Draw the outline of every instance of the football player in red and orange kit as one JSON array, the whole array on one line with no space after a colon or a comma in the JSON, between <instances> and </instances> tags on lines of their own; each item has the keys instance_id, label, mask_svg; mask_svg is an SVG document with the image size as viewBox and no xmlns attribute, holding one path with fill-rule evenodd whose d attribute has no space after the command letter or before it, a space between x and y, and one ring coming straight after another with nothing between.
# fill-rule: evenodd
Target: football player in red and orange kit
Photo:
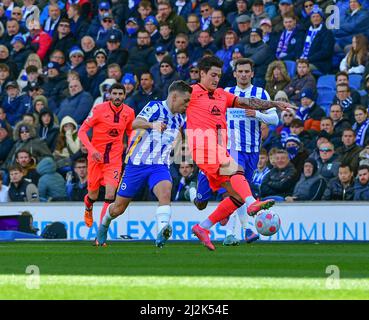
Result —
<instances>
[{"instance_id":1,"label":"football player in red and orange kit","mask_svg":"<svg viewBox=\"0 0 369 320\"><path fill-rule=\"evenodd\" d=\"M121 83L115 83L110 89L110 100L94 106L89 115L83 123L79 131L78 135L81 141L88 150L88 194L84 197L85 208L84 219L87 227L91 227L93 223L93 203L97 200L100 186L105 186L105 198L100 217L100 223L105 213L108 205L114 201L115 193L121 176L123 147L123 138L125 133L129 136L132 131L132 123L135 118L135 114L133 109L123 103L125 96L125 88ZM87 133L92 127L93 131L92 138L90 142Z\"/></svg>"}]
</instances>

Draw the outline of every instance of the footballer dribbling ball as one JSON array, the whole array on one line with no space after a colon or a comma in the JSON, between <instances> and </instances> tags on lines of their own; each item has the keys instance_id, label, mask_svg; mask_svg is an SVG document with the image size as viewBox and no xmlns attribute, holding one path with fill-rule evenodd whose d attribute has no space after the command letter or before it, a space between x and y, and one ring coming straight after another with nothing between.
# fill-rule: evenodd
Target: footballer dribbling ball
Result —
<instances>
[{"instance_id":1,"label":"footballer dribbling ball","mask_svg":"<svg viewBox=\"0 0 369 320\"><path fill-rule=\"evenodd\" d=\"M258 213L258 214L255 219L255 226L258 232L262 235L266 236L270 236L274 234L279 230L281 222L279 217L277 214L270 210L263 210Z\"/></svg>"}]
</instances>

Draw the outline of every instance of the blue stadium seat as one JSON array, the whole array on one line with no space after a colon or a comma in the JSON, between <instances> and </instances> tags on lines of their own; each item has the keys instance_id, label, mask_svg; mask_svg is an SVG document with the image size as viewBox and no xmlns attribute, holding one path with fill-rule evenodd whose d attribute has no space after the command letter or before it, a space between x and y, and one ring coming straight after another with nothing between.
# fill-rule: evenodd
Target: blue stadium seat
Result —
<instances>
[{"instance_id":1,"label":"blue stadium seat","mask_svg":"<svg viewBox=\"0 0 369 320\"><path fill-rule=\"evenodd\" d=\"M287 71L291 79L295 76L296 72L296 67L297 69L296 63L295 61L285 60L284 62L286 66Z\"/></svg>"},{"instance_id":2,"label":"blue stadium seat","mask_svg":"<svg viewBox=\"0 0 369 320\"><path fill-rule=\"evenodd\" d=\"M349 77L349 81L350 87L354 88L356 90L360 89L361 85L362 77L362 75L358 74L350 74Z\"/></svg>"},{"instance_id":3,"label":"blue stadium seat","mask_svg":"<svg viewBox=\"0 0 369 320\"><path fill-rule=\"evenodd\" d=\"M325 86L319 86L317 90L318 94L317 101L316 101L319 106L324 110L325 110L326 114L329 115L329 109L335 95L336 94L335 89L329 86L323 87Z\"/></svg>"},{"instance_id":4,"label":"blue stadium seat","mask_svg":"<svg viewBox=\"0 0 369 320\"><path fill-rule=\"evenodd\" d=\"M318 80L317 85L318 91L320 87L329 88L330 88L335 91L336 83L335 79L335 75L323 75L318 78Z\"/></svg>"}]
</instances>

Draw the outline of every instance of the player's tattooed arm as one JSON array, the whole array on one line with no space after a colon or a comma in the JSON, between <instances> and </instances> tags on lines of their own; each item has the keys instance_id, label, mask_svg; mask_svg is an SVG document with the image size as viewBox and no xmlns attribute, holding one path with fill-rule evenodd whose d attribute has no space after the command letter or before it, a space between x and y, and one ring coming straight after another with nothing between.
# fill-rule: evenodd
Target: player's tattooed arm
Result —
<instances>
[{"instance_id":1,"label":"player's tattooed arm","mask_svg":"<svg viewBox=\"0 0 369 320\"><path fill-rule=\"evenodd\" d=\"M133 121L132 126L133 130L140 129L148 130L149 129L153 129L162 132L166 129L166 124L160 121L150 122L145 119L141 117L138 117Z\"/></svg>"},{"instance_id":2,"label":"player's tattooed arm","mask_svg":"<svg viewBox=\"0 0 369 320\"><path fill-rule=\"evenodd\" d=\"M262 110L260 111L270 109L276 107L281 110L285 110L289 108L293 109L297 108L296 107L288 103L280 101L272 101L264 100L256 98L250 98L238 97L235 103L235 107L246 108L244 109Z\"/></svg>"}]
</instances>

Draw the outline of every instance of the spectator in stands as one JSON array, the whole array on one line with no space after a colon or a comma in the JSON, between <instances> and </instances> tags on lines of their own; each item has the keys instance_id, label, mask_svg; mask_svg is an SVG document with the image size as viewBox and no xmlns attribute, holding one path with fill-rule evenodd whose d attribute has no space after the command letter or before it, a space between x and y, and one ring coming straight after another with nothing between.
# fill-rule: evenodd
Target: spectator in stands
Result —
<instances>
[{"instance_id":1,"label":"spectator in stands","mask_svg":"<svg viewBox=\"0 0 369 320\"><path fill-rule=\"evenodd\" d=\"M137 88L137 78L135 75L128 73L126 73L122 79L121 83L124 85L126 92L125 97L125 101L133 95Z\"/></svg>"},{"instance_id":2,"label":"spectator in stands","mask_svg":"<svg viewBox=\"0 0 369 320\"><path fill-rule=\"evenodd\" d=\"M22 34L21 29L19 24L17 20L13 18L10 18L12 19L6 21L6 31L2 37L1 42L1 44L3 44L10 50L12 49L11 42L15 36L18 36Z\"/></svg>"},{"instance_id":3,"label":"spectator in stands","mask_svg":"<svg viewBox=\"0 0 369 320\"><path fill-rule=\"evenodd\" d=\"M110 35L107 41L107 62L108 64L115 63L119 64L120 67L122 67L127 63L128 57L128 51L120 47L121 45L121 39L115 34L110 34Z\"/></svg>"},{"instance_id":4,"label":"spectator in stands","mask_svg":"<svg viewBox=\"0 0 369 320\"><path fill-rule=\"evenodd\" d=\"M288 136L289 136L291 132L290 127L292 120L296 118L296 114L294 110L292 109L288 109L283 111L282 110L281 116L280 114L282 124L281 125L277 127L276 131L280 136L280 140L282 144L282 146L285 146L286 140Z\"/></svg>"},{"instance_id":5,"label":"spectator in stands","mask_svg":"<svg viewBox=\"0 0 369 320\"><path fill-rule=\"evenodd\" d=\"M201 30L206 30L210 27L211 21L211 15L213 11L213 7L207 2L205 2L200 4L200 12L201 16L200 20Z\"/></svg>"},{"instance_id":6,"label":"spectator in stands","mask_svg":"<svg viewBox=\"0 0 369 320\"><path fill-rule=\"evenodd\" d=\"M163 99L166 99L168 93L168 89L170 85L173 81L179 80L179 76L176 70L172 60L169 56L165 56L162 60L160 64L160 77L157 82L154 83L161 89Z\"/></svg>"},{"instance_id":7,"label":"spectator in stands","mask_svg":"<svg viewBox=\"0 0 369 320\"><path fill-rule=\"evenodd\" d=\"M100 96L96 99L95 100L93 106L95 106L95 105L106 101L110 99L110 95L109 90L111 86L115 83L117 83L118 82L114 79L107 78L106 80L99 85Z\"/></svg>"},{"instance_id":8,"label":"spectator in stands","mask_svg":"<svg viewBox=\"0 0 369 320\"><path fill-rule=\"evenodd\" d=\"M355 106L354 101L351 95L351 91L349 86L346 84L338 84L337 87L336 91L336 95L333 100L333 104L337 104L340 105L343 110L343 116L350 121L351 124L353 124L355 120L354 117L354 112Z\"/></svg>"},{"instance_id":9,"label":"spectator in stands","mask_svg":"<svg viewBox=\"0 0 369 320\"><path fill-rule=\"evenodd\" d=\"M253 173L250 185L254 197L259 197L260 195L260 188L264 177L270 172L270 168L268 166L268 159L269 161L267 150L262 148L259 154L259 160L257 165L257 169L255 169L254 173Z\"/></svg>"},{"instance_id":10,"label":"spectator in stands","mask_svg":"<svg viewBox=\"0 0 369 320\"><path fill-rule=\"evenodd\" d=\"M315 135L313 131L308 131L304 129L304 122L300 119L295 118L297 119L293 119L290 125L290 129L291 135L296 135L299 139L303 145L308 151L310 153L311 153L314 147L314 142Z\"/></svg>"},{"instance_id":11,"label":"spectator in stands","mask_svg":"<svg viewBox=\"0 0 369 320\"><path fill-rule=\"evenodd\" d=\"M55 150L53 154L57 163L58 168L67 167L71 165L70 161L70 157L75 154L80 150L80 143L77 132L78 132L78 127L77 123L73 118L69 116L65 116L62 120L60 124L60 133L58 137Z\"/></svg>"},{"instance_id":12,"label":"spectator in stands","mask_svg":"<svg viewBox=\"0 0 369 320\"><path fill-rule=\"evenodd\" d=\"M254 61L254 72L253 85L258 86L265 87L265 75L269 64L273 59L270 47L262 41L262 33L261 29L252 29L250 35L250 44L244 47L244 56Z\"/></svg>"},{"instance_id":13,"label":"spectator in stands","mask_svg":"<svg viewBox=\"0 0 369 320\"><path fill-rule=\"evenodd\" d=\"M186 24L185 20L182 16L178 16L172 9L172 7L169 1L165 0L159 2L157 8L157 13L156 18L160 24L162 22L166 22L169 24L170 28L173 32L174 36L175 36L179 33L187 33L188 30Z\"/></svg>"},{"instance_id":14,"label":"spectator in stands","mask_svg":"<svg viewBox=\"0 0 369 320\"><path fill-rule=\"evenodd\" d=\"M64 52L60 50L55 50L51 52L49 61L51 62L55 62L59 64L61 73L62 72L66 72L67 71L66 62L66 58Z\"/></svg>"},{"instance_id":15,"label":"spectator in stands","mask_svg":"<svg viewBox=\"0 0 369 320\"><path fill-rule=\"evenodd\" d=\"M272 23L270 19L266 18L260 21L260 27L263 33L263 42L268 44L274 54L276 52L279 40L279 34L273 31L272 28Z\"/></svg>"},{"instance_id":16,"label":"spectator in stands","mask_svg":"<svg viewBox=\"0 0 369 320\"><path fill-rule=\"evenodd\" d=\"M18 85L16 81L10 81L5 85L6 93L3 99L2 104L7 115L7 120L11 126L15 126L16 123L21 120L23 114L27 112L28 100L26 96L20 94L20 90Z\"/></svg>"},{"instance_id":17,"label":"spectator in stands","mask_svg":"<svg viewBox=\"0 0 369 320\"><path fill-rule=\"evenodd\" d=\"M92 6L91 1L87 0L76 0L72 1L68 1L66 2L66 6L65 8L67 12L72 4L78 4L81 8L81 15L83 19L88 19L90 20L92 13Z\"/></svg>"},{"instance_id":18,"label":"spectator in stands","mask_svg":"<svg viewBox=\"0 0 369 320\"><path fill-rule=\"evenodd\" d=\"M240 44L244 45L248 44L250 40L251 26L251 19L248 15L244 14L236 18L236 22L237 26L235 29L240 40Z\"/></svg>"},{"instance_id":19,"label":"spectator in stands","mask_svg":"<svg viewBox=\"0 0 369 320\"><path fill-rule=\"evenodd\" d=\"M191 186L196 186L197 175L194 171L194 165L189 163L183 162L182 162L179 167L179 172L180 174L178 178L174 182L172 190L172 200L175 201L190 201L189 192L189 188L190 190Z\"/></svg>"},{"instance_id":20,"label":"spectator in stands","mask_svg":"<svg viewBox=\"0 0 369 320\"><path fill-rule=\"evenodd\" d=\"M349 164L342 163L339 168L338 177L333 179L329 181L322 198L322 200L349 201L353 200L354 196L354 183L353 172Z\"/></svg>"},{"instance_id":21,"label":"spectator in stands","mask_svg":"<svg viewBox=\"0 0 369 320\"><path fill-rule=\"evenodd\" d=\"M160 36L158 40L157 39L155 45L159 46L164 47L168 52L173 50L174 48L174 43L175 37L169 23L165 22L161 22L159 25L159 32Z\"/></svg>"},{"instance_id":22,"label":"spectator in stands","mask_svg":"<svg viewBox=\"0 0 369 320\"><path fill-rule=\"evenodd\" d=\"M239 16L243 15L247 15L248 9L248 5L247 0L236 0L236 6L237 10L235 11L233 11L227 14L226 19L228 23L232 26L232 29L236 31L237 29L237 24L236 20Z\"/></svg>"},{"instance_id":23,"label":"spectator in stands","mask_svg":"<svg viewBox=\"0 0 369 320\"><path fill-rule=\"evenodd\" d=\"M208 50L209 50L213 53L217 52L217 48L213 42L209 31L208 30L204 30L199 33L198 40L198 45L195 49L191 58L192 61L197 61L203 57L204 53Z\"/></svg>"},{"instance_id":24,"label":"spectator in stands","mask_svg":"<svg viewBox=\"0 0 369 320\"><path fill-rule=\"evenodd\" d=\"M369 124L368 113L367 108L361 105L358 105L355 109L354 115L356 121L352 127L356 134L356 144L361 147L363 147L369 143Z\"/></svg>"},{"instance_id":25,"label":"spectator in stands","mask_svg":"<svg viewBox=\"0 0 369 320\"><path fill-rule=\"evenodd\" d=\"M27 21L30 19L33 19L39 21L40 14L40 10L39 9L35 4L36 0L23 0L22 12L23 14L22 21L26 22Z\"/></svg>"},{"instance_id":26,"label":"spectator in stands","mask_svg":"<svg viewBox=\"0 0 369 320\"><path fill-rule=\"evenodd\" d=\"M222 49L218 50L215 55L223 61L223 67L222 71L225 73L228 71L234 71L229 69L231 69L230 62L232 59L232 53L235 46L238 42L238 37L236 33L232 30L228 30L225 34L223 40L223 44Z\"/></svg>"},{"instance_id":27,"label":"spectator in stands","mask_svg":"<svg viewBox=\"0 0 369 320\"><path fill-rule=\"evenodd\" d=\"M327 182L334 178L338 176L339 167L341 162L338 160L338 156L335 152L334 145L330 142L324 142L319 145L319 157L316 159L318 167L318 172Z\"/></svg>"},{"instance_id":28,"label":"spectator in stands","mask_svg":"<svg viewBox=\"0 0 369 320\"><path fill-rule=\"evenodd\" d=\"M34 49L41 60L44 60L50 48L52 43L52 39L47 33L42 30L40 24L38 20L31 20L27 23L27 27L29 31L30 35L31 43L31 47Z\"/></svg>"},{"instance_id":29,"label":"spectator in stands","mask_svg":"<svg viewBox=\"0 0 369 320\"><path fill-rule=\"evenodd\" d=\"M97 14L92 20L89 24L89 26L87 34L92 36L93 38L96 34L97 36L98 31L101 26L101 21L106 13L112 14L112 9L110 3L107 1L101 1L98 5L98 10ZM82 13L82 18L84 18L83 15Z\"/></svg>"},{"instance_id":30,"label":"spectator in stands","mask_svg":"<svg viewBox=\"0 0 369 320\"><path fill-rule=\"evenodd\" d=\"M190 13L191 13L192 9L192 2L187 0L178 0L180 1L176 1L173 5L173 10L178 16L182 16L185 20Z\"/></svg>"},{"instance_id":31,"label":"spectator in stands","mask_svg":"<svg viewBox=\"0 0 369 320\"><path fill-rule=\"evenodd\" d=\"M300 101L300 97L302 90L307 89L311 89L314 93L316 88L316 83L315 79L311 73L310 68L309 61L305 59L299 59L296 61L297 65L297 74L285 88L284 90L287 94L291 102L298 104Z\"/></svg>"},{"instance_id":32,"label":"spectator in stands","mask_svg":"<svg viewBox=\"0 0 369 320\"><path fill-rule=\"evenodd\" d=\"M63 52L65 56L67 56L71 48L77 44L77 42L71 30L70 24L70 20L66 18L62 18L58 24L52 40L52 43L50 47L50 51L59 50Z\"/></svg>"},{"instance_id":33,"label":"spectator in stands","mask_svg":"<svg viewBox=\"0 0 369 320\"><path fill-rule=\"evenodd\" d=\"M343 111L342 107L338 104L332 104L330 108L330 114L329 112L330 117L333 121L334 127L334 135L337 136L342 137L343 130L347 128L351 128L351 124L349 120L343 117Z\"/></svg>"},{"instance_id":34,"label":"spectator in stands","mask_svg":"<svg viewBox=\"0 0 369 320\"><path fill-rule=\"evenodd\" d=\"M320 155L319 151L319 147L322 143L329 142L330 142L329 138L329 134L324 130L323 130L321 131L320 131L316 138L313 149L309 157L310 158L317 160L318 159Z\"/></svg>"},{"instance_id":35,"label":"spectator in stands","mask_svg":"<svg viewBox=\"0 0 369 320\"><path fill-rule=\"evenodd\" d=\"M36 161L32 154L28 150L24 149L20 149L16 152L15 157L15 162L21 166L23 172L24 178L36 185L37 185L39 180L40 176L36 170Z\"/></svg>"},{"instance_id":36,"label":"spectator in stands","mask_svg":"<svg viewBox=\"0 0 369 320\"><path fill-rule=\"evenodd\" d=\"M136 74L142 73L143 71L148 69L156 63L155 54L155 50L151 44L151 39L149 33L145 30L139 30L137 37L137 45L132 48L130 52L127 64L124 69L124 72L128 72Z\"/></svg>"},{"instance_id":37,"label":"spectator in stands","mask_svg":"<svg viewBox=\"0 0 369 320\"><path fill-rule=\"evenodd\" d=\"M24 17L22 17L23 15L21 7L16 6L12 9L11 14L11 16L9 20L15 19L18 23L21 29L19 30L25 29L25 22L21 19Z\"/></svg>"},{"instance_id":38,"label":"spectator in stands","mask_svg":"<svg viewBox=\"0 0 369 320\"><path fill-rule=\"evenodd\" d=\"M68 71L72 70L77 72L79 74L80 78L84 78L86 74L85 66L84 61L84 52L78 46L74 46L70 49L69 54L69 58L70 62L67 65L67 69Z\"/></svg>"},{"instance_id":39,"label":"spectator in stands","mask_svg":"<svg viewBox=\"0 0 369 320\"><path fill-rule=\"evenodd\" d=\"M166 47L159 45L161 46L156 47L155 52L155 57L157 62L150 68L150 72L153 76L155 83L157 82L160 77L160 64L164 57L168 56L169 54L169 53Z\"/></svg>"},{"instance_id":40,"label":"spectator in stands","mask_svg":"<svg viewBox=\"0 0 369 320\"><path fill-rule=\"evenodd\" d=\"M306 31L309 29L311 23L310 22L310 15L312 11L314 5L314 1L312 0L304 0L302 4L302 8L300 12L299 19L299 23L302 29Z\"/></svg>"},{"instance_id":41,"label":"spectator in stands","mask_svg":"<svg viewBox=\"0 0 369 320\"><path fill-rule=\"evenodd\" d=\"M368 201L369 199L369 166L367 165L360 165L358 168L358 174L354 187L354 200L357 201Z\"/></svg>"},{"instance_id":42,"label":"spectator in stands","mask_svg":"<svg viewBox=\"0 0 369 320\"><path fill-rule=\"evenodd\" d=\"M200 82L200 72L197 63L195 62L196 63L192 63L189 69L190 78L187 81L191 84L195 84L199 82Z\"/></svg>"},{"instance_id":43,"label":"spectator in stands","mask_svg":"<svg viewBox=\"0 0 369 320\"><path fill-rule=\"evenodd\" d=\"M118 82L120 82L122 78L123 74L121 69L119 65L116 63L112 63L107 66L107 72L108 78L113 79L114 79Z\"/></svg>"},{"instance_id":44,"label":"spectator in stands","mask_svg":"<svg viewBox=\"0 0 369 320\"><path fill-rule=\"evenodd\" d=\"M73 167L75 179L67 182L66 187L67 196L69 201L83 201L84 197L88 193L87 186L87 158L79 158L73 163Z\"/></svg>"},{"instance_id":45,"label":"spectator in stands","mask_svg":"<svg viewBox=\"0 0 369 320\"><path fill-rule=\"evenodd\" d=\"M367 145L366 145L364 149L360 152L359 157L359 165L369 165L369 144Z\"/></svg>"},{"instance_id":46,"label":"spectator in stands","mask_svg":"<svg viewBox=\"0 0 369 320\"><path fill-rule=\"evenodd\" d=\"M57 115L60 122L66 116L70 116L76 121L78 125L81 125L84 120L88 115L90 111L93 104L93 99L90 93L84 91L80 81L76 80L71 80L68 87L69 89L70 97L65 98L61 103Z\"/></svg>"},{"instance_id":47,"label":"spectator in stands","mask_svg":"<svg viewBox=\"0 0 369 320\"><path fill-rule=\"evenodd\" d=\"M8 192L9 200L13 202L38 202L39 200L38 190L36 186L32 183L28 181L24 178L22 168L17 164L16 164L9 167L10 183Z\"/></svg>"},{"instance_id":48,"label":"spectator in stands","mask_svg":"<svg viewBox=\"0 0 369 320\"><path fill-rule=\"evenodd\" d=\"M46 107L44 107L40 110L39 115L39 119L38 136L39 136L41 140L45 140L51 152L54 152L56 145L57 140L59 133L59 129L54 123L54 115L52 111Z\"/></svg>"},{"instance_id":49,"label":"spectator in stands","mask_svg":"<svg viewBox=\"0 0 369 320\"><path fill-rule=\"evenodd\" d=\"M320 131L320 122L321 118L325 116L325 111L316 104L314 95L313 90L308 88L302 90L300 95L301 99L300 106L296 114L296 117L304 121L304 126L305 130L311 130Z\"/></svg>"},{"instance_id":50,"label":"spectator in stands","mask_svg":"<svg viewBox=\"0 0 369 320\"><path fill-rule=\"evenodd\" d=\"M328 137L330 141L335 147L336 148L341 147L342 145L342 133L340 134L336 134L334 130L334 124L333 120L329 117L322 117L320 124L320 128L321 132L323 130L327 132L328 133Z\"/></svg>"},{"instance_id":51,"label":"spectator in stands","mask_svg":"<svg viewBox=\"0 0 369 320\"><path fill-rule=\"evenodd\" d=\"M107 55L106 51L102 48L98 49L94 52L94 57L97 62L99 68L99 72L105 72L107 68Z\"/></svg>"},{"instance_id":52,"label":"spectator in stands","mask_svg":"<svg viewBox=\"0 0 369 320\"><path fill-rule=\"evenodd\" d=\"M334 30L334 34L336 42L337 49L341 49L343 51L345 47L351 44L353 36L362 33L368 36L368 31L367 24L369 17L369 12L361 6L362 0L349 0L349 11L346 12L341 16L339 28Z\"/></svg>"},{"instance_id":53,"label":"spectator in stands","mask_svg":"<svg viewBox=\"0 0 369 320\"><path fill-rule=\"evenodd\" d=\"M84 54L84 59L86 60L94 58L95 54L95 53L98 49L96 45L95 41L92 37L87 35L88 36L83 36L80 42L81 42L81 47Z\"/></svg>"},{"instance_id":54,"label":"spectator in stands","mask_svg":"<svg viewBox=\"0 0 369 320\"><path fill-rule=\"evenodd\" d=\"M32 53L30 49L26 47L26 42L22 35L14 36L11 42L12 48L13 48L11 52L11 58L17 66L17 70L22 70L24 66L29 54Z\"/></svg>"},{"instance_id":55,"label":"spectator in stands","mask_svg":"<svg viewBox=\"0 0 369 320\"><path fill-rule=\"evenodd\" d=\"M151 40L152 43L156 43L156 41L160 38L160 34L158 28L159 24L155 17L153 16L148 16L144 21L144 26L145 30L149 32Z\"/></svg>"},{"instance_id":56,"label":"spectator in stands","mask_svg":"<svg viewBox=\"0 0 369 320\"><path fill-rule=\"evenodd\" d=\"M302 145L300 139L295 135L291 134L291 135L287 137L286 142L285 148L288 153L289 159L290 161L294 166L299 177L303 169L305 160L308 158L309 154L305 147Z\"/></svg>"},{"instance_id":57,"label":"spectator in stands","mask_svg":"<svg viewBox=\"0 0 369 320\"><path fill-rule=\"evenodd\" d=\"M17 66L14 61L13 61L9 55L9 51L7 47L3 45L0 45L0 64L5 64L9 67L10 73L10 78L12 79L16 79L18 74Z\"/></svg>"},{"instance_id":58,"label":"spectator in stands","mask_svg":"<svg viewBox=\"0 0 369 320\"><path fill-rule=\"evenodd\" d=\"M287 196L285 199L286 202L303 201L314 201L321 200L327 184L323 177L319 174L317 164L314 159L306 159L303 166L303 171L301 175L300 179L295 186L293 192L292 196Z\"/></svg>"},{"instance_id":59,"label":"spectator in stands","mask_svg":"<svg viewBox=\"0 0 369 320\"><path fill-rule=\"evenodd\" d=\"M209 28L209 30L213 39L214 39L214 43L218 49L220 49L224 43L224 37L227 31L230 30L230 26L226 20L224 14L221 10L217 9L212 12L211 19L211 24Z\"/></svg>"},{"instance_id":60,"label":"spectator in stands","mask_svg":"<svg viewBox=\"0 0 369 320\"><path fill-rule=\"evenodd\" d=\"M325 26L324 18L324 14L322 10L316 5L314 5L310 17L311 21L311 25L308 30L306 36L302 50L301 56L300 58L308 59L311 66L312 71L318 70L318 74L325 74L330 72L332 63L332 59L334 52L334 39L333 32Z\"/></svg>"},{"instance_id":61,"label":"spectator in stands","mask_svg":"<svg viewBox=\"0 0 369 320\"><path fill-rule=\"evenodd\" d=\"M280 32L284 29L283 22L283 17L288 14L294 14L294 5L292 1L293 0L280 0L278 5L279 13L276 17L272 19L273 29L276 32Z\"/></svg>"},{"instance_id":62,"label":"spectator in stands","mask_svg":"<svg viewBox=\"0 0 369 320\"><path fill-rule=\"evenodd\" d=\"M51 201L67 201L65 181L62 175L56 172L57 169L55 161L50 157L44 157L37 166L37 170L40 175L40 179L38 183L38 186L40 201L46 202Z\"/></svg>"},{"instance_id":63,"label":"spectator in stands","mask_svg":"<svg viewBox=\"0 0 369 320\"><path fill-rule=\"evenodd\" d=\"M341 72L337 72L335 76L336 82L336 86L338 86L340 84L345 84L349 86L350 86L349 80L349 75L348 73L344 71L339 71ZM358 91L351 87L350 87L351 95L353 102L354 105L359 104L361 99L360 95Z\"/></svg>"},{"instance_id":64,"label":"spectator in stands","mask_svg":"<svg viewBox=\"0 0 369 320\"><path fill-rule=\"evenodd\" d=\"M266 90L269 94L272 100L274 99L275 95L278 91L282 90L289 84L291 79L290 78L284 63L280 61L275 61L271 63L270 63L267 70L265 78L266 80L266 84L265 88Z\"/></svg>"},{"instance_id":65,"label":"spectator in stands","mask_svg":"<svg viewBox=\"0 0 369 320\"><path fill-rule=\"evenodd\" d=\"M11 135L11 130L9 124L7 124L5 120L0 120L0 164L1 166L6 159L14 144L14 141Z\"/></svg>"},{"instance_id":66,"label":"spectator in stands","mask_svg":"<svg viewBox=\"0 0 369 320\"><path fill-rule=\"evenodd\" d=\"M58 4L59 3L50 3L48 6L48 18L42 23L43 27L43 30L49 34L52 37L60 21L61 17L61 9Z\"/></svg>"},{"instance_id":67,"label":"spectator in stands","mask_svg":"<svg viewBox=\"0 0 369 320\"><path fill-rule=\"evenodd\" d=\"M19 122L15 127L14 132L14 137L15 143L7 158L5 162L5 167L10 165L15 162L16 154L18 150L22 149L26 150L38 161L46 156L50 156L51 153L45 141L42 141L37 135L35 127L27 124L23 122Z\"/></svg>"},{"instance_id":68,"label":"spectator in stands","mask_svg":"<svg viewBox=\"0 0 369 320\"><path fill-rule=\"evenodd\" d=\"M162 100L162 92L158 89L154 87L154 83L152 75L148 72L141 73L140 81L140 85L137 91L132 96L132 97L127 100L127 104L134 109L136 116L140 113L142 109L149 101L154 100Z\"/></svg>"},{"instance_id":69,"label":"spectator in stands","mask_svg":"<svg viewBox=\"0 0 369 320\"><path fill-rule=\"evenodd\" d=\"M91 94L94 100L95 99L99 96L100 93L99 88L100 85L104 80L106 76L103 73L99 72L98 66L96 60L92 59L90 59L85 62L86 68L86 72L87 76L88 77L84 78L83 85L84 90Z\"/></svg>"},{"instance_id":70,"label":"spectator in stands","mask_svg":"<svg viewBox=\"0 0 369 320\"><path fill-rule=\"evenodd\" d=\"M363 74L365 70L365 66L368 60L368 40L363 34L359 34L352 37L352 45L349 52L347 54L342 60L340 64L340 70L345 71L349 74Z\"/></svg>"},{"instance_id":71,"label":"spectator in stands","mask_svg":"<svg viewBox=\"0 0 369 320\"><path fill-rule=\"evenodd\" d=\"M129 50L133 48L137 43L137 38L139 29L139 25L136 18L132 17L131 17L125 21L125 32L121 40L123 50L124 49ZM155 40L155 41L159 38L159 34L156 38L150 40ZM150 35L151 37L151 33L149 31ZM154 43L154 41L151 42Z\"/></svg>"},{"instance_id":72,"label":"spectator in stands","mask_svg":"<svg viewBox=\"0 0 369 320\"><path fill-rule=\"evenodd\" d=\"M41 85L44 83L45 79L44 75L38 69L36 65L30 64L27 67L27 61L31 61L28 58L25 65L24 64L24 68L21 72L19 77L17 81L19 86L22 90L23 92L27 92L29 90L31 83L35 83L39 85Z\"/></svg>"},{"instance_id":73,"label":"spectator in stands","mask_svg":"<svg viewBox=\"0 0 369 320\"><path fill-rule=\"evenodd\" d=\"M361 152L362 148L356 144L356 134L354 130L349 128L350 129L346 129L343 131L342 138L343 146L337 149L337 153L339 156L339 161L343 164L349 164L351 169L352 170L354 174L356 174L358 165L359 163L359 153Z\"/></svg>"},{"instance_id":74,"label":"spectator in stands","mask_svg":"<svg viewBox=\"0 0 369 320\"><path fill-rule=\"evenodd\" d=\"M252 6L251 23L251 27L254 28L260 28L260 24L261 20L266 19L264 18L269 18L268 14L265 11L264 4L263 0L254 0Z\"/></svg>"},{"instance_id":75,"label":"spectator in stands","mask_svg":"<svg viewBox=\"0 0 369 320\"><path fill-rule=\"evenodd\" d=\"M88 32L89 25L85 19L81 16L82 12L81 8L79 4L72 4L67 11L67 15L70 20L70 25L71 31L74 37L77 41L80 41Z\"/></svg>"},{"instance_id":76,"label":"spectator in stands","mask_svg":"<svg viewBox=\"0 0 369 320\"><path fill-rule=\"evenodd\" d=\"M37 122L38 122L35 117L33 113L26 113L22 115L22 121L33 126L37 126Z\"/></svg>"},{"instance_id":77,"label":"spectator in stands","mask_svg":"<svg viewBox=\"0 0 369 320\"><path fill-rule=\"evenodd\" d=\"M284 201L285 197L292 195L294 186L298 178L297 172L292 163L290 163L289 158L287 151L283 150L277 150L275 157L275 167L270 170L270 171L263 179L260 190L261 192L260 196L266 198L264 197L269 197L274 199L278 201Z\"/></svg>"},{"instance_id":78,"label":"spectator in stands","mask_svg":"<svg viewBox=\"0 0 369 320\"><path fill-rule=\"evenodd\" d=\"M263 123L261 123L261 134L262 148L266 149L268 151L273 148L276 148L281 149L282 147L282 143L281 145L280 139L275 130L271 130L267 124Z\"/></svg>"},{"instance_id":79,"label":"spectator in stands","mask_svg":"<svg viewBox=\"0 0 369 320\"><path fill-rule=\"evenodd\" d=\"M0 172L0 203L5 203L9 202L9 196L8 194L9 188L8 186L3 184L4 182L4 174L1 170Z\"/></svg>"},{"instance_id":80,"label":"spectator in stands","mask_svg":"<svg viewBox=\"0 0 369 320\"><path fill-rule=\"evenodd\" d=\"M43 86L44 91L44 95L48 98L49 107L51 108L54 113L57 113L59 109L61 103L65 97L64 91L65 91L68 85L66 79L66 75L60 71L60 65L56 62L49 62L47 65L47 76L45 84Z\"/></svg>"},{"instance_id":81,"label":"spectator in stands","mask_svg":"<svg viewBox=\"0 0 369 320\"><path fill-rule=\"evenodd\" d=\"M96 35L97 36L90 34L96 42L96 46L100 48L100 47L104 48L109 37L112 34L116 35L120 40L123 38L123 34L116 23L114 18L112 14L106 13L105 13L102 18L101 23L101 27L100 27ZM129 19L134 19L135 21L134 17Z\"/></svg>"},{"instance_id":82,"label":"spectator in stands","mask_svg":"<svg viewBox=\"0 0 369 320\"><path fill-rule=\"evenodd\" d=\"M304 37L305 35L303 29L302 31L298 25L297 27L297 18L294 14L286 13L283 18L283 22L284 28L281 33L279 39L275 54L277 59L282 60L291 60L295 61L299 56L298 56L301 51L304 41Z\"/></svg>"},{"instance_id":83,"label":"spectator in stands","mask_svg":"<svg viewBox=\"0 0 369 320\"><path fill-rule=\"evenodd\" d=\"M9 67L5 64L0 63L0 97L1 101L2 101L6 93L6 88L5 90L6 83L10 81L10 72Z\"/></svg>"},{"instance_id":84,"label":"spectator in stands","mask_svg":"<svg viewBox=\"0 0 369 320\"><path fill-rule=\"evenodd\" d=\"M365 106L365 107L369 109L369 74L368 74L363 78L365 93L361 98L361 104ZM0 80L1 82L1 77Z\"/></svg>"},{"instance_id":85,"label":"spectator in stands","mask_svg":"<svg viewBox=\"0 0 369 320\"><path fill-rule=\"evenodd\" d=\"M176 59L177 65L176 70L181 80L186 81L190 76L190 70L189 70L191 66L190 59L188 52L184 50L179 50L176 55Z\"/></svg>"},{"instance_id":86,"label":"spectator in stands","mask_svg":"<svg viewBox=\"0 0 369 320\"><path fill-rule=\"evenodd\" d=\"M192 13L187 17L187 22L186 24L189 31L188 30L189 44L193 47L195 47L197 45L197 41L200 30L201 32L200 24L200 20L198 16L196 14Z\"/></svg>"}]
</instances>

